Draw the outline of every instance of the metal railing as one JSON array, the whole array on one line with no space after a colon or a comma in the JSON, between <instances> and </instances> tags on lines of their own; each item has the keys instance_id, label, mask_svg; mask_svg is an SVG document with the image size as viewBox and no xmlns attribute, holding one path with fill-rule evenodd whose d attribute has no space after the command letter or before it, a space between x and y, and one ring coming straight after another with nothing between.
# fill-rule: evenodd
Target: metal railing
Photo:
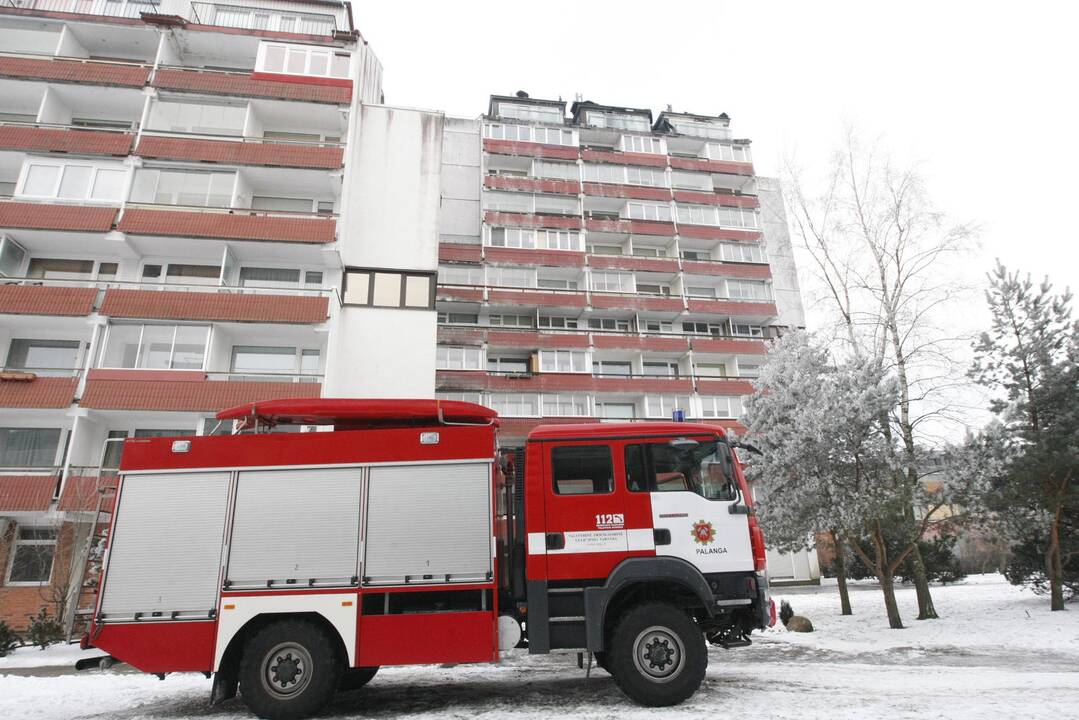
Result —
<instances>
[{"instance_id":1,"label":"metal railing","mask_svg":"<svg viewBox=\"0 0 1079 720\"><path fill-rule=\"evenodd\" d=\"M273 138L246 136L241 134L232 135L219 133L200 133L147 128L143 128L142 137L152 136L157 137L172 137L202 140L214 140L230 142L241 142L247 144L293 145L305 147L329 147L336 148L345 146L345 142L335 141L311 140L299 140L283 138Z\"/></svg>"},{"instance_id":2,"label":"metal railing","mask_svg":"<svg viewBox=\"0 0 1079 720\"><path fill-rule=\"evenodd\" d=\"M320 296L336 297L338 306L341 303L337 287L322 288L301 286L291 287L247 285L232 285L189 283L173 283L158 281L124 281L106 278L43 278L5 277L0 279L0 285L46 286L51 287L90 287L102 290L113 289L148 290L167 292L212 292L226 294L243 295L247 294L261 295Z\"/></svg>"},{"instance_id":3,"label":"metal railing","mask_svg":"<svg viewBox=\"0 0 1079 720\"><path fill-rule=\"evenodd\" d=\"M78 378L82 372L82 368L56 368L34 367L17 367L5 366L0 371L0 373L14 373L31 374L38 377L59 377Z\"/></svg>"},{"instance_id":4,"label":"metal railing","mask_svg":"<svg viewBox=\"0 0 1079 720\"><path fill-rule=\"evenodd\" d=\"M6 7L36 11L132 18L139 18L142 13L158 13L159 7L156 0L0 0L0 8Z\"/></svg>"},{"instance_id":5,"label":"metal railing","mask_svg":"<svg viewBox=\"0 0 1079 720\"><path fill-rule=\"evenodd\" d=\"M548 334L552 333L624 337L654 338L658 339L721 340L751 341L760 342L772 339L767 337L740 335L725 333L699 333L670 331L672 332L659 332L643 330L633 327L625 329L573 328L560 328L554 329L546 328L501 326L439 322L438 329L489 332L511 332L537 334L537 333Z\"/></svg>"},{"instance_id":6,"label":"metal railing","mask_svg":"<svg viewBox=\"0 0 1079 720\"><path fill-rule=\"evenodd\" d=\"M325 376L320 373L296 373L225 371L220 372L206 371L207 379L213 381L263 382L317 383L321 383Z\"/></svg>"},{"instance_id":7,"label":"metal railing","mask_svg":"<svg viewBox=\"0 0 1079 720\"><path fill-rule=\"evenodd\" d=\"M191 2L191 19L198 24L254 30L261 30L312 35L334 35L337 29L335 16L316 13L302 13L240 5L215 3Z\"/></svg>"}]
</instances>

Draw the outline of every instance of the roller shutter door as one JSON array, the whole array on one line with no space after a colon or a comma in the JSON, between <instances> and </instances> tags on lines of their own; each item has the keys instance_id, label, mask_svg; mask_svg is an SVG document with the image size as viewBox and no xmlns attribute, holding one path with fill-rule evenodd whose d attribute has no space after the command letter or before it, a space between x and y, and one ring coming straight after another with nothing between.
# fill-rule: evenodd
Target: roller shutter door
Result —
<instances>
[{"instance_id":1,"label":"roller shutter door","mask_svg":"<svg viewBox=\"0 0 1079 720\"><path fill-rule=\"evenodd\" d=\"M350 585L357 574L362 468L262 470L239 472L227 578L230 587L265 587L270 581L274 586L283 584Z\"/></svg>"},{"instance_id":2,"label":"roller shutter door","mask_svg":"<svg viewBox=\"0 0 1079 720\"><path fill-rule=\"evenodd\" d=\"M492 555L491 524L491 465L487 463L455 463L451 464L372 467L370 471L364 575L368 584L463 582L485 580L490 576Z\"/></svg>"},{"instance_id":3,"label":"roller shutter door","mask_svg":"<svg viewBox=\"0 0 1079 720\"><path fill-rule=\"evenodd\" d=\"M107 619L158 612L167 617L174 613L193 616L206 615L216 606L219 588L221 559L230 477L228 473L171 473L147 475L129 475L124 478L110 546L108 568L101 608Z\"/></svg>"}]
</instances>

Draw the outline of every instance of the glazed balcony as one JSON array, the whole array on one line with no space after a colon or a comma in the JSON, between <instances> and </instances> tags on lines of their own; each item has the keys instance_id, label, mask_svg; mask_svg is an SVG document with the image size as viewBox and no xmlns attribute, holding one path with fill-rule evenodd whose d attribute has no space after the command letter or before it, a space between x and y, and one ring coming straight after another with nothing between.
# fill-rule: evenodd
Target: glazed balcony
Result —
<instances>
[{"instance_id":1,"label":"glazed balcony","mask_svg":"<svg viewBox=\"0 0 1079 720\"><path fill-rule=\"evenodd\" d=\"M675 226L673 222L662 222L624 219L591 218L586 220L585 225L589 231L625 235L634 234L673 237L675 233Z\"/></svg>"},{"instance_id":2,"label":"glazed balcony","mask_svg":"<svg viewBox=\"0 0 1079 720\"><path fill-rule=\"evenodd\" d=\"M576 160L580 151L575 147L510 140L504 140L485 138L483 142L484 151L495 154L555 159Z\"/></svg>"},{"instance_id":3,"label":"glazed balcony","mask_svg":"<svg viewBox=\"0 0 1079 720\"><path fill-rule=\"evenodd\" d=\"M581 218L576 215L551 215L518 213L490 210L485 210L484 215L484 220L487 224L492 225L519 227L540 227L562 229L581 229L583 225Z\"/></svg>"},{"instance_id":4,"label":"glazed balcony","mask_svg":"<svg viewBox=\"0 0 1079 720\"><path fill-rule=\"evenodd\" d=\"M557 250L523 249L486 246L484 250L485 259L490 263L520 264L568 267L583 267L585 263L585 254L580 252Z\"/></svg>"},{"instance_id":5,"label":"glazed balcony","mask_svg":"<svg viewBox=\"0 0 1079 720\"><path fill-rule=\"evenodd\" d=\"M723 277L751 279L770 279L772 275L770 265L762 263L759 264L701 260L683 260L683 269L685 273L690 274Z\"/></svg>"},{"instance_id":6,"label":"glazed balcony","mask_svg":"<svg viewBox=\"0 0 1079 720\"><path fill-rule=\"evenodd\" d=\"M621 255L605 255L589 254L588 263L590 267L598 269L615 269L667 273L673 274L678 272L679 266L678 260L674 258L642 257Z\"/></svg>"},{"instance_id":7,"label":"glazed balcony","mask_svg":"<svg viewBox=\"0 0 1079 720\"><path fill-rule=\"evenodd\" d=\"M61 83L72 83L84 85L101 85L138 88L145 86L149 80L152 66L148 64L71 58L46 58L13 54L0 54L0 77Z\"/></svg>"},{"instance_id":8,"label":"glazed balcony","mask_svg":"<svg viewBox=\"0 0 1079 720\"><path fill-rule=\"evenodd\" d=\"M605 183L585 182L583 186L583 193L588 196L610 198L640 199L658 201L669 201L672 197L671 191L666 188Z\"/></svg>"},{"instance_id":9,"label":"glazed balcony","mask_svg":"<svg viewBox=\"0 0 1079 720\"><path fill-rule=\"evenodd\" d=\"M0 8L21 10L36 14L61 14L102 16L117 18L139 19L143 13L155 14L159 12L159 3L155 0L78 0L0 0Z\"/></svg>"},{"instance_id":10,"label":"glazed balcony","mask_svg":"<svg viewBox=\"0 0 1079 720\"><path fill-rule=\"evenodd\" d=\"M0 408L66 409L74 402L79 376L79 370L51 368L4 368L0 373Z\"/></svg>"},{"instance_id":11,"label":"glazed balcony","mask_svg":"<svg viewBox=\"0 0 1079 720\"><path fill-rule=\"evenodd\" d=\"M436 375L436 387L441 390L475 390L501 392L574 392L636 394L687 394L692 392L693 384L690 379L658 377L652 376L606 376L583 373L501 373L477 371L437 370Z\"/></svg>"},{"instance_id":12,"label":"glazed balcony","mask_svg":"<svg viewBox=\"0 0 1079 720\"><path fill-rule=\"evenodd\" d=\"M749 338L742 338L730 336L724 337L713 337L691 336L689 342L695 353L726 355L738 354L743 355L763 355L767 353L767 346L764 340Z\"/></svg>"},{"instance_id":13,"label":"glazed balcony","mask_svg":"<svg viewBox=\"0 0 1079 720\"><path fill-rule=\"evenodd\" d=\"M312 244L333 243L336 238L336 217L309 213L252 210L241 208L218 208L141 204L127 204L116 229L134 235L161 236L176 236L233 240L256 240Z\"/></svg>"},{"instance_id":14,"label":"glazed balcony","mask_svg":"<svg viewBox=\"0 0 1079 720\"><path fill-rule=\"evenodd\" d=\"M335 142L302 142L241 137L217 137L184 133L147 131L140 138L134 154L147 158L238 165L254 165L276 167L332 170L341 168L343 163L343 144Z\"/></svg>"},{"instance_id":15,"label":"glazed balcony","mask_svg":"<svg viewBox=\"0 0 1079 720\"><path fill-rule=\"evenodd\" d=\"M187 412L213 412L240 404L279 398L314 398L320 396L322 375L298 375L237 373L173 370L94 369L89 371L79 406L102 410L128 410Z\"/></svg>"},{"instance_id":16,"label":"glazed balcony","mask_svg":"<svg viewBox=\"0 0 1079 720\"><path fill-rule=\"evenodd\" d=\"M591 306L598 309L624 309L657 312L672 314L680 313L686 308L681 296L648 295L636 293L615 293L592 291L591 296Z\"/></svg>"},{"instance_id":17,"label":"glazed balcony","mask_svg":"<svg viewBox=\"0 0 1079 720\"><path fill-rule=\"evenodd\" d=\"M227 28L320 37L333 36L339 31L337 18L330 14L310 12L281 14L269 12L267 8L257 8L245 5L197 2L191 2L188 19L194 24Z\"/></svg>"},{"instance_id":18,"label":"glazed balcony","mask_svg":"<svg viewBox=\"0 0 1079 720\"><path fill-rule=\"evenodd\" d=\"M634 165L654 167L665 167L669 164L667 156L662 154L640 153L586 149L582 149L581 156L585 162L597 162L624 165Z\"/></svg>"},{"instance_id":19,"label":"glazed balcony","mask_svg":"<svg viewBox=\"0 0 1079 720\"><path fill-rule=\"evenodd\" d=\"M511 190L541 193L564 194L576 195L582 191L580 182L569 180L549 179L500 175L485 175L484 180L484 187L493 190Z\"/></svg>"},{"instance_id":20,"label":"glazed balcony","mask_svg":"<svg viewBox=\"0 0 1079 720\"><path fill-rule=\"evenodd\" d=\"M749 321L766 322L777 316L778 312L775 303L771 301L747 301L739 300L690 298L688 302L688 312L707 314L730 316Z\"/></svg>"},{"instance_id":21,"label":"glazed balcony","mask_svg":"<svg viewBox=\"0 0 1079 720\"><path fill-rule=\"evenodd\" d=\"M92 155L125 156L129 154L135 135L130 132L106 130L92 130L80 127L42 123L20 123L0 122L0 150L27 152L53 152Z\"/></svg>"},{"instance_id":22,"label":"glazed balcony","mask_svg":"<svg viewBox=\"0 0 1079 720\"><path fill-rule=\"evenodd\" d=\"M157 69L154 75L153 86L159 89L236 97L268 98L340 105L346 105L351 102L352 86L281 81L255 77L249 72L226 71L197 68L164 66Z\"/></svg>"}]
</instances>

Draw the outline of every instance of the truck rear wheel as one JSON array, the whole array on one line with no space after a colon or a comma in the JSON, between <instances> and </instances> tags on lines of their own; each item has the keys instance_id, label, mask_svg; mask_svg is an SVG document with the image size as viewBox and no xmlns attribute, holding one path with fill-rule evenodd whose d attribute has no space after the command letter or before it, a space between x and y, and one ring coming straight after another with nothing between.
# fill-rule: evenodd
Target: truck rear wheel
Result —
<instances>
[{"instance_id":1,"label":"truck rear wheel","mask_svg":"<svg viewBox=\"0 0 1079 720\"><path fill-rule=\"evenodd\" d=\"M612 643L606 658L609 670L622 691L633 700L643 705L657 707L676 705L694 694L703 680L707 664L707 652L703 634L691 617L677 607L663 603L645 603L630 609L617 624L612 635Z\"/></svg>"},{"instance_id":2,"label":"truck rear wheel","mask_svg":"<svg viewBox=\"0 0 1079 720\"><path fill-rule=\"evenodd\" d=\"M269 720L299 720L318 712L333 696L338 687L342 671L342 663L332 639L321 627L304 620L283 620L271 623L255 633L246 644L240 666L239 685L243 699L248 708L259 717Z\"/></svg>"}]
</instances>

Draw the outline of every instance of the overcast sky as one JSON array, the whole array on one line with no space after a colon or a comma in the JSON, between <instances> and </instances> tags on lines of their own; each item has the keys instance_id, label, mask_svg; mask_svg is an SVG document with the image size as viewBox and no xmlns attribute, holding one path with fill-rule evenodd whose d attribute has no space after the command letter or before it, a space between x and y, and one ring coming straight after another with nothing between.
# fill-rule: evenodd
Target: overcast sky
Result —
<instances>
[{"instance_id":1,"label":"overcast sky","mask_svg":"<svg viewBox=\"0 0 1079 720\"><path fill-rule=\"evenodd\" d=\"M1071 2L727 2L603 2L598 0L515 2L414 2L370 3L354 0L355 23L383 62L386 101L390 104L439 109L452 115L473 117L486 111L489 95L526 90L534 97L574 99L576 95L602 103L709 114L729 113L736 137L751 138L758 173L776 174L783 158L794 154L808 170L823 165L850 123L864 136L881 139L899 159L918 163L938 207L953 219L981 226L981 247L964 262L966 274L979 280L999 256L1007 265L1079 290L1079 236L1073 214L1079 206L1079 4ZM975 327L986 320L980 296L959 322Z\"/></svg>"}]
</instances>

